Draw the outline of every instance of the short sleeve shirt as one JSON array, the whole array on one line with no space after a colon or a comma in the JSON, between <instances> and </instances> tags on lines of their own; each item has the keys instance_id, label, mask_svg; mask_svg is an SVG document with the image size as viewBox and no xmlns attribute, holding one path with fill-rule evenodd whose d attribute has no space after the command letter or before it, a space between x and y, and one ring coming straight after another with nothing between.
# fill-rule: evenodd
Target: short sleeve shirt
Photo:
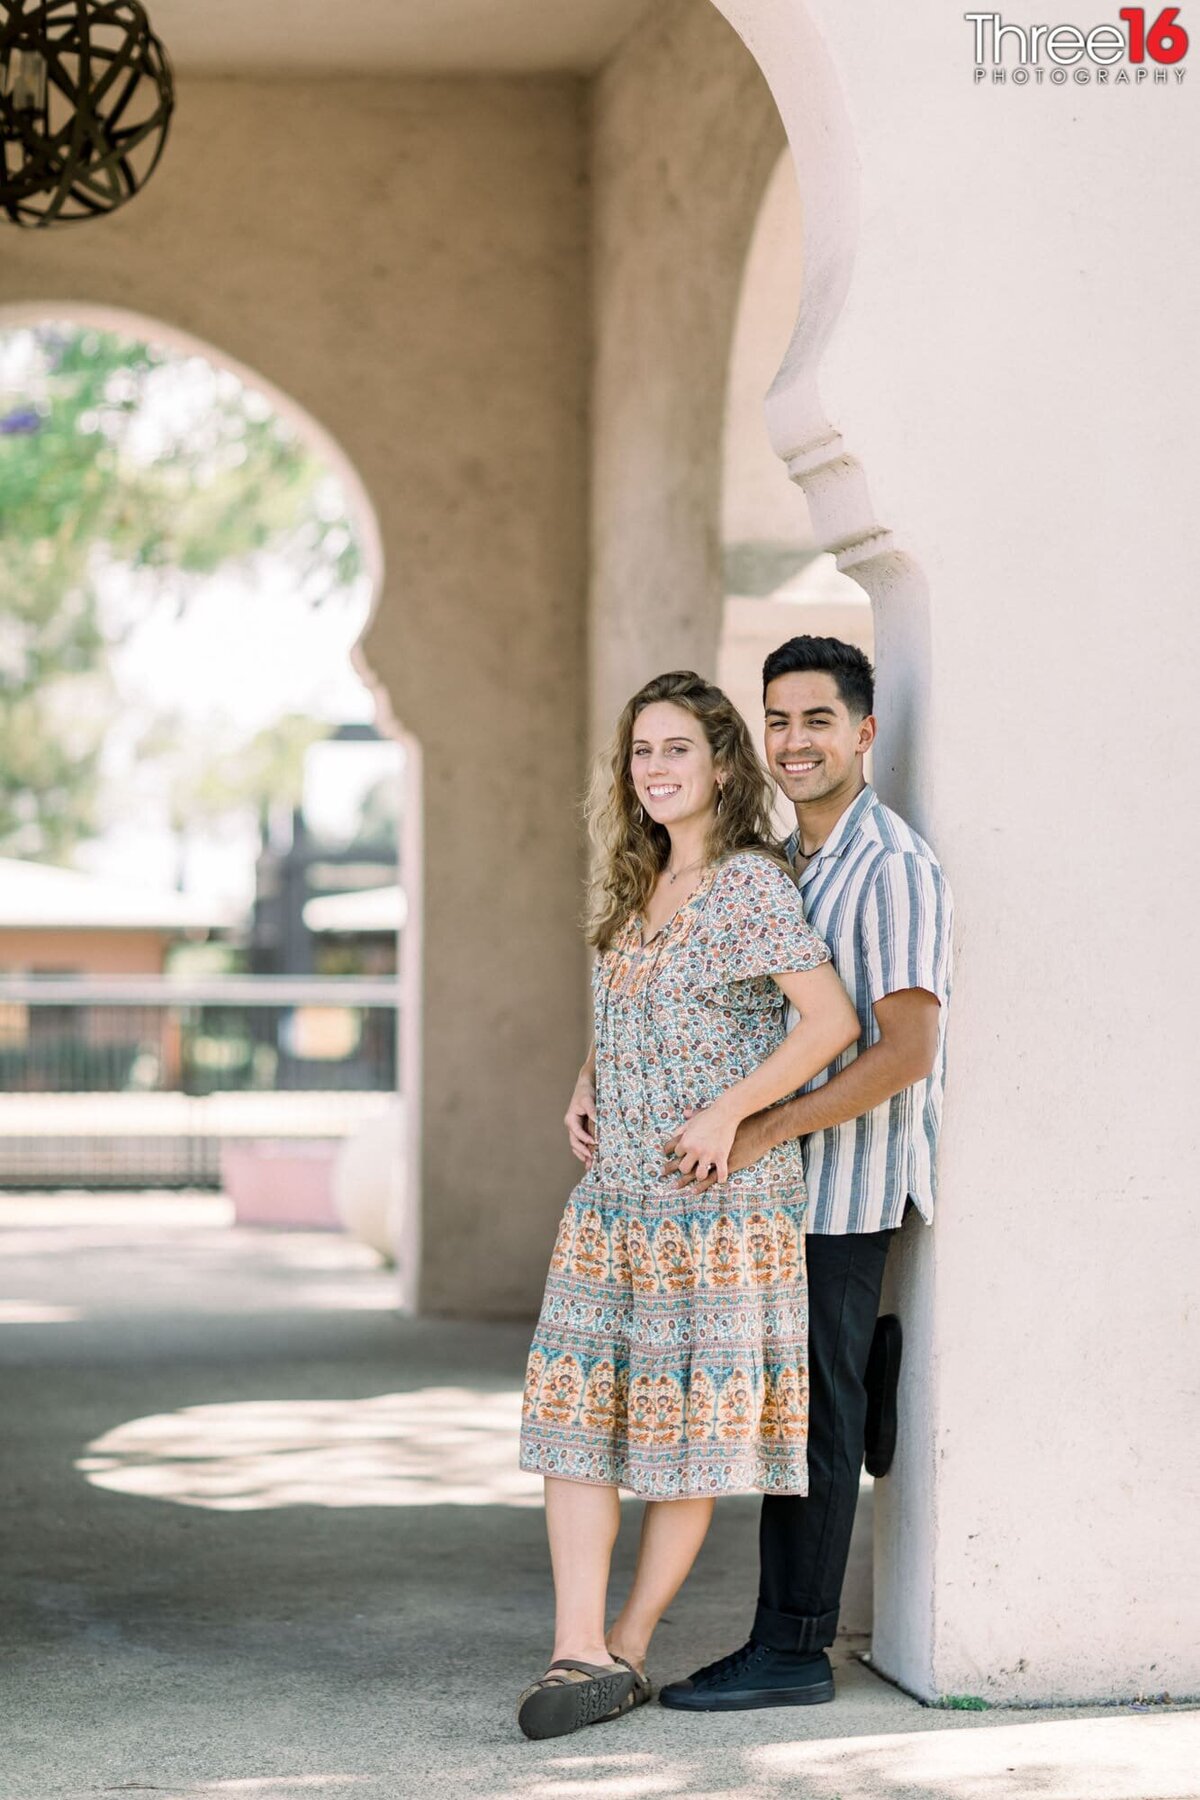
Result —
<instances>
[{"instance_id":1,"label":"short sleeve shirt","mask_svg":"<svg viewBox=\"0 0 1200 1800\"><path fill-rule=\"evenodd\" d=\"M940 1002L938 1051L931 1076L905 1089L868 1113L804 1139L804 1162L811 1207L810 1230L824 1235L875 1231L898 1226L910 1197L927 1220L932 1217L936 1193L936 1155L943 1101L947 1012L951 988L952 898L943 871L929 846L867 786L852 804L798 879L808 922L825 942L858 1014L862 1036L802 1091L818 1089L881 1036L872 1008L882 997L911 988L924 988ZM789 858L796 860L797 834L786 845Z\"/></svg>"}]
</instances>

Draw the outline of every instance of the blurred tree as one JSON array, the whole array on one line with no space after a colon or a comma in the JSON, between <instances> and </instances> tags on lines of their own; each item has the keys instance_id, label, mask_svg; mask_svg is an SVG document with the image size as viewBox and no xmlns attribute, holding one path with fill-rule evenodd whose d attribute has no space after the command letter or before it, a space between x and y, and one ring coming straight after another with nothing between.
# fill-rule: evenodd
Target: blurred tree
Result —
<instances>
[{"instance_id":1,"label":"blurred tree","mask_svg":"<svg viewBox=\"0 0 1200 1800\"><path fill-rule=\"evenodd\" d=\"M400 781L394 774L375 781L362 797L352 841L352 848L397 855L399 845Z\"/></svg>"},{"instance_id":2,"label":"blurred tree","mask_svg":"<svg viewBox=\"0 0 1200 1800\"><path fill-rule=\"evenodd\" d=\"M315 606L352 584L362 571L359 547L327 469L262 394L198 356L181 356L107 332L50 324L6 333L0 341L0 791L0 853L63 861L95 828L100 749L117 702L105 668L109 639L96 591L98 574L121 570L128 592L125 629L168 594L181 611L198 582L229 565L251 566L262 556L291 563L299 598ZM266 745L254 756L270 761Z\"/></svg>"},{"instance_id":3,"label":"blurred tree","mask_svg":"<svg viewBox=\"0 0 1200 1800\"><path fill-rule=\"evenodd\" d=\"M190 832L215 828L240 819L254 823L265 838L269 809L279 807L289 810L301 804L305 757L311 745L330 735L331 724L291 713L246 738L219 721L205 729L170 713L154 720L139 742L139 760L157 762L166 772L170 826L175 837L181 875Z\"/></svg>"}]
</instances>

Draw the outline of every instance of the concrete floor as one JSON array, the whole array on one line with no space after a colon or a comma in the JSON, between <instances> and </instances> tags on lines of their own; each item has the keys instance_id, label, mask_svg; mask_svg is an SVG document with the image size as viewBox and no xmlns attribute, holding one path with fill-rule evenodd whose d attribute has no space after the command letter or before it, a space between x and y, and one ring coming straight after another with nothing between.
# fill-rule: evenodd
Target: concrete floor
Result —
<instances>
[{"instance_id":1,"label":"concrete floor","mask_svg":"<svg viewBox=\"0 0 1200 1800\"><path fill-rule=\"evenodd\" d=\"M405 1323L391 1311L392 1285L370 1255L333 1236L232 1231L221 1201L0 1199L4 1595L0 1784L3 1800L146 1793L172 1800L437 1800L804 1796L806 1800L1195 1800L1200 1794L1200 1713L1178 1709L958 1714L920 1708L853 1659L864 1637L842 1645L837 1703L809 1711L688 1718L651 1706L616 1724L536 1746L515 1732L512 1700L544 1656L550 1593L536 1485L514 1470L514 1433L526 1328ZM700 1566L660 1634L652 1672L666 1679L736 1644L745 1634L754 1587L755 1502L723 1502ZM619 1556L627 1572L638 1511L629 1505ZM865 1565L860 1555L850 1613L863 1624Z\"/></svg>"}]
</instances>

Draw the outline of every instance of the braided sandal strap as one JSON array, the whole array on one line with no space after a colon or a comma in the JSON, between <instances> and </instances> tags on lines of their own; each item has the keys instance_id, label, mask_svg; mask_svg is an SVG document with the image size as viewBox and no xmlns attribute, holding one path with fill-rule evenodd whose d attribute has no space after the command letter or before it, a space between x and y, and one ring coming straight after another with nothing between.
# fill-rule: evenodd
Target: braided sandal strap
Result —
<instances>
[{"instance_id":1,"label":"braided sandal strap","mask_svg":"<svg viewBox=\"0 0 1200 1800\"><path fill-rule=\"evenodd\" d=\"M629 1710L649 1699L653 1691L652 1683L648 1675L644 1673L628 1659L613 1652L614 1661L633 1674L635 1686L627 1698L622 1704L621 1710Z\"/></svg>"},{"instance_id":2,"label":"braided sandal strap","mask_svg":"<svg viewBox=\"0 0 1200 1800\"><path fill-rule=\"evenodd\" d=\"M560 1660L549 1665L548 1673L557 1670L580 1674L587 1678L607 1676L613 1673L613 1664L595 1665L569 1658ZM621 1658L615 1656L612 1662L621 1664L628 1669L630 1665Z\"/></svg>"},{"instance_id":3,"label":"braided sandal strap","mask_svg":"<svg viewBox=\"0 0 1200 1800\"><path fill-rule=\"evenodd\" d=\"M594 1665L569 1659L562 1659L550 1665L545 1675L529 1685L519 1697L518 1706L537 1691L557 1687L562 1687L612 1675L614 1670L612 1665Z\"/></svg>"}]
</instances>

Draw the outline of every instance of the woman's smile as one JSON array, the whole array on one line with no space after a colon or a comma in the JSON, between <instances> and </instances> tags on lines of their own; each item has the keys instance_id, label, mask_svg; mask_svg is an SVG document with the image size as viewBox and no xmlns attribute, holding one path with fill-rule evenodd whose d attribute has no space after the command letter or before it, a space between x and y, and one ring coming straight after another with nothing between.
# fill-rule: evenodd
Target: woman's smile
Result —
<instances>
[{"instance_id":1,"label":"woman's smile","mask_svg":"<svg viewBox=\"0 0 1200 1800\"><path fill-rule=\"evenodd\" d=\"M714 809L717 791L716 771L712 750L697 720L684 709L665 701L646 706L635 722L629 766L637 799L656 824L666 824L673 833L686 826L692 818L701 819Z\"/></svg>"}]
</instances>

